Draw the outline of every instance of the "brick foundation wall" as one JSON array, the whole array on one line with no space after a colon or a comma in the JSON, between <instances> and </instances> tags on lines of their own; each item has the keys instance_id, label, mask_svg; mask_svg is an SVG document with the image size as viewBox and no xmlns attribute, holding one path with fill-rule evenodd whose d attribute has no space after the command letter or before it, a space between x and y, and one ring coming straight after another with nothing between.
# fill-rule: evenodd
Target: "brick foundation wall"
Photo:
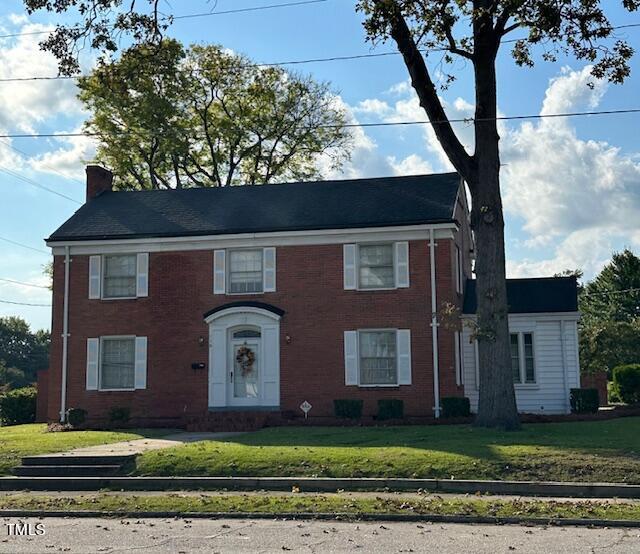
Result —
<instances>
[{"instance_id":1,"label":"brick foundation wall","mask_svg":"<svg viewBox=\"0 0 640 554\"><path fill-rule=\"evenodd\" d=\"M594 388L598 390L600 402L600 405L608 405L608 392L607 385L608 381L606 372L594 372L596 373L582 374L580 376L581 388Z\"/></svg>"},{"instance_id":2,"label":"brick foundation wall","mask_svg":"<svg viewBox=\"0 0 640 554\"><path fill-rule=\"evenodd\" d=\"M410 241L410 288L386 291L343 291L343 245L290 246L277 248L277 292L253 295L213 295L213 252L209 250L181 252L151 252L149 259L149 297L129 300L88 300L88 256L72 256L70 275L69 334L67 406L87 409L90 418L104 419L112 406L129 406L133 418L147 422L178 422L207 411L208 362L208 327L203 320L204 313L220 305L239 300L262 301L286 310L281 322L281 410L299 412L299 404L305 399L313 404L313 416L332 416L334 398L360 398L364 400L364 416L375 415L379 398L398 398L404 400L406 416L424 417L432 415L434 406L430 292L429 241ZM361 388L344 385L343 331L364 328L387 328L410 329L412 346L412 385L389 388ZM147 389L133 392L85 391L86 338L128 334L148 337ZM48 391L48 419L59 418L64 270L63 256L54 258L54 286L51 360ZM459 305L461 298L456 294L452 278L453 240L437 240L436 275L439 307L446 301ZM453 330L440 326L439 331L440 378L441 396L463 395L463 388L455 385ZM192 362L205 362L207 370L192 370Z\"/></svg>"}]
</instances>

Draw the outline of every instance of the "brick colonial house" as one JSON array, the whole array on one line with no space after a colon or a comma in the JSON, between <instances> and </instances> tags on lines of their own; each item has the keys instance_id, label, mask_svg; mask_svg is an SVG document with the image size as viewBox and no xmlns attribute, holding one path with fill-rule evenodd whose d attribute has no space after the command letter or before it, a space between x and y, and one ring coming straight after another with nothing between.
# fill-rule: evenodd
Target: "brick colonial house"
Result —
<instances>
[{"instance_id":1,"label":"brick colonial house","mask_svg":"<svg viewBox=\"0 0 640 554\"><path fill-rule=\"evenodd\" d=\"M475 246L468 222L468 208L459 175L451 174L220 188L124 192L112 191L112 174L96 165L87 167L87 202L46 240L54 255L52 347L46 399L48 420L62 419L68 408L84 408L95 424L107 421L112 407L128 407L133 422L145 425L186 425L192 428L219 428L224 421L254 413L256 418L301 417L301 403L311 403L310 418L334 417L334 399L363 399L363 417L376 416L378 399L402 399L406 416L417 418L440 417L441 397L468 395L475 410L478 398L476 348L467 325L459 332L438 317L447 303L459 307L464 321L474 319L476 286L470 275ZM569 388L579 386L576 322L578 318L575 279L517 279L508 282L513 365L518 407L525 412L568 413Z\"/></svg>"}]
</instances>

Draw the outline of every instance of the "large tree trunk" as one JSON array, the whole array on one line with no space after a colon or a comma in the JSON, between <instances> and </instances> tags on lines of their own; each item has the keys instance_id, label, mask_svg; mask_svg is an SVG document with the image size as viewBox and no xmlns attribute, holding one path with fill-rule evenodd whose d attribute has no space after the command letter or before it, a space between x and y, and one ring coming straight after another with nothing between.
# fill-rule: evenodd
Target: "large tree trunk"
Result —
<instances>
[{"instance_id":1,"label":"large tree trunk","mask_svg":"<svg viewBox=\"0 0 640 554\"><path fill-rule=\"evenodd\" d=\"M480 426L518 429L519 425L511 367L505 275L504 226L499 177L500 164L497 125L497 104L495 63L499 42L494 30L489 0L478 0L474 5L482 15L474 20L474 53L471 57L474 65L476 90L475 153L471 157L458 139L448 119L424 59L400 10L396 9L391 18L391 36L396 42L409 72L412 85L441 145L455 168L466 181L471 192L472 202L471 222L477 246L476 272L477 276L477 305L480 385L478 413L476 424Z\"/></svg>"},{"instance_id":2,"label":"large tree trunk","mask_svg":"<svg viewBox=\"0 0 640 554\"><path fill-rule=\"evenodd\" d=\"M475 138L475 170L470 186L472 202L471 224L476 240L476 261L477 327L476 332L478 343L480 375L478 413L475 423L479 426L516 429L520 426L517 412L511 364L506 283L503 211L500 190L500 177L499 135L497 128L497 93L494 50L490 44L482 45L482 32L476 34L476 57L474 64L476 91Z\"/></svg>"}]
</instances>

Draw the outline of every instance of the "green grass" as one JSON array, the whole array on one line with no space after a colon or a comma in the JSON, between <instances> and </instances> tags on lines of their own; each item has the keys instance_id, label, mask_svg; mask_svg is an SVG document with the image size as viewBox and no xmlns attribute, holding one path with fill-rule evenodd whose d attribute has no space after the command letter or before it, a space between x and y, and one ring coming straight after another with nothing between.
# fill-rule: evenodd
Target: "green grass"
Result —
<instances>
[{"instance_id":1,"label":"green grass","mask_svg":"<svg viewBox=\"0 0 640 554\"><path fill-rule=\"evenodd\" d=\"M541 518L552 519L572 518L591 519L640 520L640 504L586 501L568 502L530 500L494 500L482 498L398 497L331 495L326 494L310 495L243 495L239 494L217 495L188 495L174 494L143 496L99 493L67 497L38 496L21 494L0 497L0 510L36 510L72 512L77 511L131 512L146 511L151 512L166 511L175 513L196 512L257 513L303 513L307 514L328 513L350 514L354 516L361 514L403 514Z\"/></svg>"},{"instance_id":2,"label":"green grass","mask_svg":"<svg viewBox=\"0 0 640 554\"><path fill-rule=\"evenodd\" d=\"M474 428L467 425L445 426L363 427L328 428L318 427L272 428L228 439L224 442L204 441L166 450L150 451L139 457L137 473L141 475L171 476L317 476L340 477L391 477L611 482L640 483L640 418L622 418L608 421L535 424L526 425L520 432L503 432Z\"/></svg>"},{"instance_id":3,"label":"green grass","mask_svg":"<svg viewBox=\"0 0 640 554\"><path fill-rule=\"evenodd\" d=\"M120 441L137 439L166 433L166 431L154 430L108 431L76 431L47 433L45 424L28 424L14 426L0 427L0 475L8 474L11 468L19 464L22 456L43 454L69 450L81 447L85 447L111 443Z\"/></svg>"}]
</instances>

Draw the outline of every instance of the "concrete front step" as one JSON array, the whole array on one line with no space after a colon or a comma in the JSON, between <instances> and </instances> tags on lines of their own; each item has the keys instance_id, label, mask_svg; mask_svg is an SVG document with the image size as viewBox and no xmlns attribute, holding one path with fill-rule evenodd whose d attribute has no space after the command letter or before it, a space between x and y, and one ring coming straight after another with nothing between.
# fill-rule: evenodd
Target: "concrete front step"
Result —
<instances>
[{"instance_id":1,"label":"concrete front step","mask_svg":"<svg viewBox=\"0 0 640 554\"><path fill-rule=\"evenodd\" d=\"M25 477L93 477L112 476L117 474L120 470L122 466L119 464L111 465L70 465L32 466L34 465L21 466L14 468L13 473L18 476Z\"/></svg>"},{"instance_id":2,"label":"concrete front step","mask_svg":"<svg viewBox=\"0 0 640 554\"><path fill-rule=\"evenodd\" d=\"M79 466L102 465L121 465L135 461L135 454L125 455L68 455L54 454L50 455L25 456L21 460L23 466Z\"/></svg>"}]
</instances>

